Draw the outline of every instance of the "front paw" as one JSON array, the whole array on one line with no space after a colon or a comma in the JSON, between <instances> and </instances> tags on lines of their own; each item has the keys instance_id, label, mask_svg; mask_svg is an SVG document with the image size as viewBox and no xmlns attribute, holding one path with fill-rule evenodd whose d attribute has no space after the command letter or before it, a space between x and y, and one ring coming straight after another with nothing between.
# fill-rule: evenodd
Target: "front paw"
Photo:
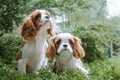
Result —
<instances>
[{"instance_id":1,"label":"front paw","mask_svg":"<svg viewBox=\"0 0 120 80\"><path fill-rule=\"evenodd\" d=\"M37 76L39 73L38 71L34 71L34 72Z\"/></svg>"}]
</instances>

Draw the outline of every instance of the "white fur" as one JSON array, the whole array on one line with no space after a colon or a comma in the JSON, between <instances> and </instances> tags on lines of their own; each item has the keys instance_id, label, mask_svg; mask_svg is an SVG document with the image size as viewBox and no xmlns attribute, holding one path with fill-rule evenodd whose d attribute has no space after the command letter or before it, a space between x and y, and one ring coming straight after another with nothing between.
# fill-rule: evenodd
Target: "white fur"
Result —
<instances>
[{"instance_id":1,"label":"white fur","mask_svg":"<svg viewBox=\"0 0 120 80\"><path fill-rule=\"evenodd\" d=\"M50 27L50 22L45 23L48 19L45 18L46 15L44 10L40 10L38 11L42 12L41 21L39 24L44 24L44 27L43 25L37 33L37 36L32 40L27 40L26 43L22 49L22 58L18 60L18 70L21 72L26 73L26 66L28 63L30 67L31 67L29 71L32 72L36 72L42 68L45 68L47 65L47 61L48 61L45 55L46 50L48 46L47 41L46 43L46 38L48 34L47 31Z\"/></svg>"},{"instance_id":2,"label":"white fur","mask_svg":"<svg viewBox=\"0 0 120 80\"><path fill-rule=\"evenodd\" d=\"M70 34L68 33L62 33L58 35L59 36L56 36L62 40L60 45L57 51L57 54L59 54L55 56L55 60L56 64L55 66L60 69L78 69L85 73L86 74L88 74L88 71L84 68L83 64L80 59L81 58L75 58L73 55L73 50L71 46L70 47L69 39L74 37ZM67 47L66 48L62 45L67 45Z\"/></svg>"},{"instance_id":3,"label":"white fur","mask_svg":"<svg viewBox=\"0 0 120 80\"><path fill-rule=\"evenodd\" d=\"M68 39L74 36L70 35L72 34L66 33L62 33L57 36L62 39L61 43L57 51L59 54L64 48L65 50L64 45L67 45L66 49L71 52L70 53L74 52L73 51L69 43L69 40Z\"/></svg>"}]
</instances>

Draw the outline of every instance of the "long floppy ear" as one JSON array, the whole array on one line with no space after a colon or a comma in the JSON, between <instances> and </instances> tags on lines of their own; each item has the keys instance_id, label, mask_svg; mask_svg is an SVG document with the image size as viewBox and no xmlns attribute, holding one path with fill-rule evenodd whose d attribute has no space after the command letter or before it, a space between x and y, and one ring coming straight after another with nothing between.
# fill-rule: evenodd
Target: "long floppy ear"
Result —
<instances>
[{"instance_id":1,"label":"long floppy ear","mask_svg":"<svg viewBox=\"0 0 120 80\"><path fill-rule=\"evenodd\" d=\"M74 47L73 51L74 55L73 53L74 57L79 58L84 57L85 56L85 52L81 45L81 40L79 38L75 37L74 38L74 44L73 49Z\"/></svg>"},{"instance_id":2,"label":"long floppy ear","mask_svg":"<svg viewBox=\"0 0 120 80\"><path fill-rule=\"evenodd\" d=\"M47 30L48 34L49 34L53 37L56 35L53 29L53 27L51 27L51 28Z\"/></svg>"},{"instance_id":3,"label":"long floppy ear","mask_svg":"<svg viewBox=\"0 0 120 80\"><path fill-rule=\"evenodd\" d=\"M54 19L52 18L50 18L50 29L47 30L48 34L52 35L50 36L55 36L56 35L55 32L54 28L56 27L56 24Z\"/></svg>"},{"instance_id":4,"label":"long floppy ear","mask_svg":"<svg viewBox=\"0 0 120 80\"><path fill-rule=\"evenodd\" d=\"M56 53L56 49L54 41L54 38L53 38L51 39L50 39L48 48L47 49L46 54L47 58L54 58Z\"/></svg>"},{"instance_id":5,"label":"long floppy ear","mask_svg":"<svg viewBox=\"0 0 120 80\"><path fill-rule=\"evenodd\" d=\"M26 19L21 28L21 35L24 39L28 40L32 40L36 35L36 29L33 23L31 18L26 18Z\"/></svg>"}]
</instances>

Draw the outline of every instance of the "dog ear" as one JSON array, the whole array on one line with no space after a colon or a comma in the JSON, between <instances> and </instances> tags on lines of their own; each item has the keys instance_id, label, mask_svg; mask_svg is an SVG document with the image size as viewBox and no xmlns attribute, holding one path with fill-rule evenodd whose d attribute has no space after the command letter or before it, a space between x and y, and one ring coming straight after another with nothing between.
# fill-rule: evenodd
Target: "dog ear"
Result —
<instances>
[{"instance_id":1,"label":"dog ear","mask_svg":"<svg viewBox=\"0 0 120 80\"><path fill-rule=\"evenodd\" d=\"M22 26L21 27L21 35L24 39L28 40L32 40L36 35L36 29L31 19L32 18L26 18Z\"/></svg>"},{"instance_id":2,"label":"dog ear","mask_svg":"<svg viewBox=\"0 0 120 80\"><path fill-rule=\"evenodd\" d=\"M56 53L56 49L54 41L55 38L53 37L54 38L50 39L48 48L47 49L46 54L47 58L54 58Z\"/></svg>"},{"instance_id":3,"label":"dog ear","mask_svg":"<svg viewBox=\"0 0 120 80\"><path fill-rule=\"evenodd\" d=\"M73 52L74 53L73 56L77 58L80 58L85 56L85 52L82 46L81 45L81 40L79 38L75 37L72 39L74 39Z\"/></svg>"},{"instance_id":4,"label":"dog ear","mask_svg":"<svg viewBox=\"0 0 120 80\"><path fill-rule=\"evenodd\" d=\"M47 30L48 34L52 36L55 36L55 34L53 30L53 27L49 27L51 28Z\"/></svg>"},{"instance_id":5,"label":"dog ear","mask_svg":"<svg viewBox=\"0 0 120 80\"><path fill-rule=\"evenodd\" d=\"M54 18L50 18L50 29L47 30L48 34L52 36L53 36L57 35L55 33L55 29L53 29L57 26L56 25Z\"/></svg>"}]
</instances>

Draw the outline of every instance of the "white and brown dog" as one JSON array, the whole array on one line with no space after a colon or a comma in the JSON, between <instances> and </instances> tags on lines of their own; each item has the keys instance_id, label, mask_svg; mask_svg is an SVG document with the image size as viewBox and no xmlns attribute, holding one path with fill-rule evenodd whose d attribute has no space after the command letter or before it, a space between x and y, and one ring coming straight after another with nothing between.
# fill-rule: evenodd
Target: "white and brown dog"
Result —
<instances>
[{"instance_id":1,"label":"white and brown dog","mask_svg":"<svg viewBox=\"0 0 120 80\"><path fill-rule=\"evenodd\" d=\"M81 40L78 38L74 36L69 33L63 33L59 34L56 36L50 39L49 46L48 46L46 54L48 58L53 58L54 60L54 67L56 71L67 69L78 69L85 73L86 74L88 74L88 71L85 69L83 64L80 59L81 58L85 56L85 54L84 50L81 45Z\"/></svg>"},{"instance_id":2,"label":"white and brown dog","mask_svg":"<svg viewBox=\"0 0 120 80\"><path fill-rule=\"evenodd\" d=\"M18 52L17 57L17 67L18 71L25 73L28 72L36 72L42 68L43 66L43 69L46 65L47 67L47 62L46 53L45 55L48 45L46 41L46 38L48 34L52 36L54 36L55 35L54 28L56 26L54 20L50 17L50 13L48 11L44 10L36 10L30 14L27 18L25 18L23 25L21 27L21 35L23 38L24 39L21 45L21 50Z\"/></svg>"}]
</instances>

